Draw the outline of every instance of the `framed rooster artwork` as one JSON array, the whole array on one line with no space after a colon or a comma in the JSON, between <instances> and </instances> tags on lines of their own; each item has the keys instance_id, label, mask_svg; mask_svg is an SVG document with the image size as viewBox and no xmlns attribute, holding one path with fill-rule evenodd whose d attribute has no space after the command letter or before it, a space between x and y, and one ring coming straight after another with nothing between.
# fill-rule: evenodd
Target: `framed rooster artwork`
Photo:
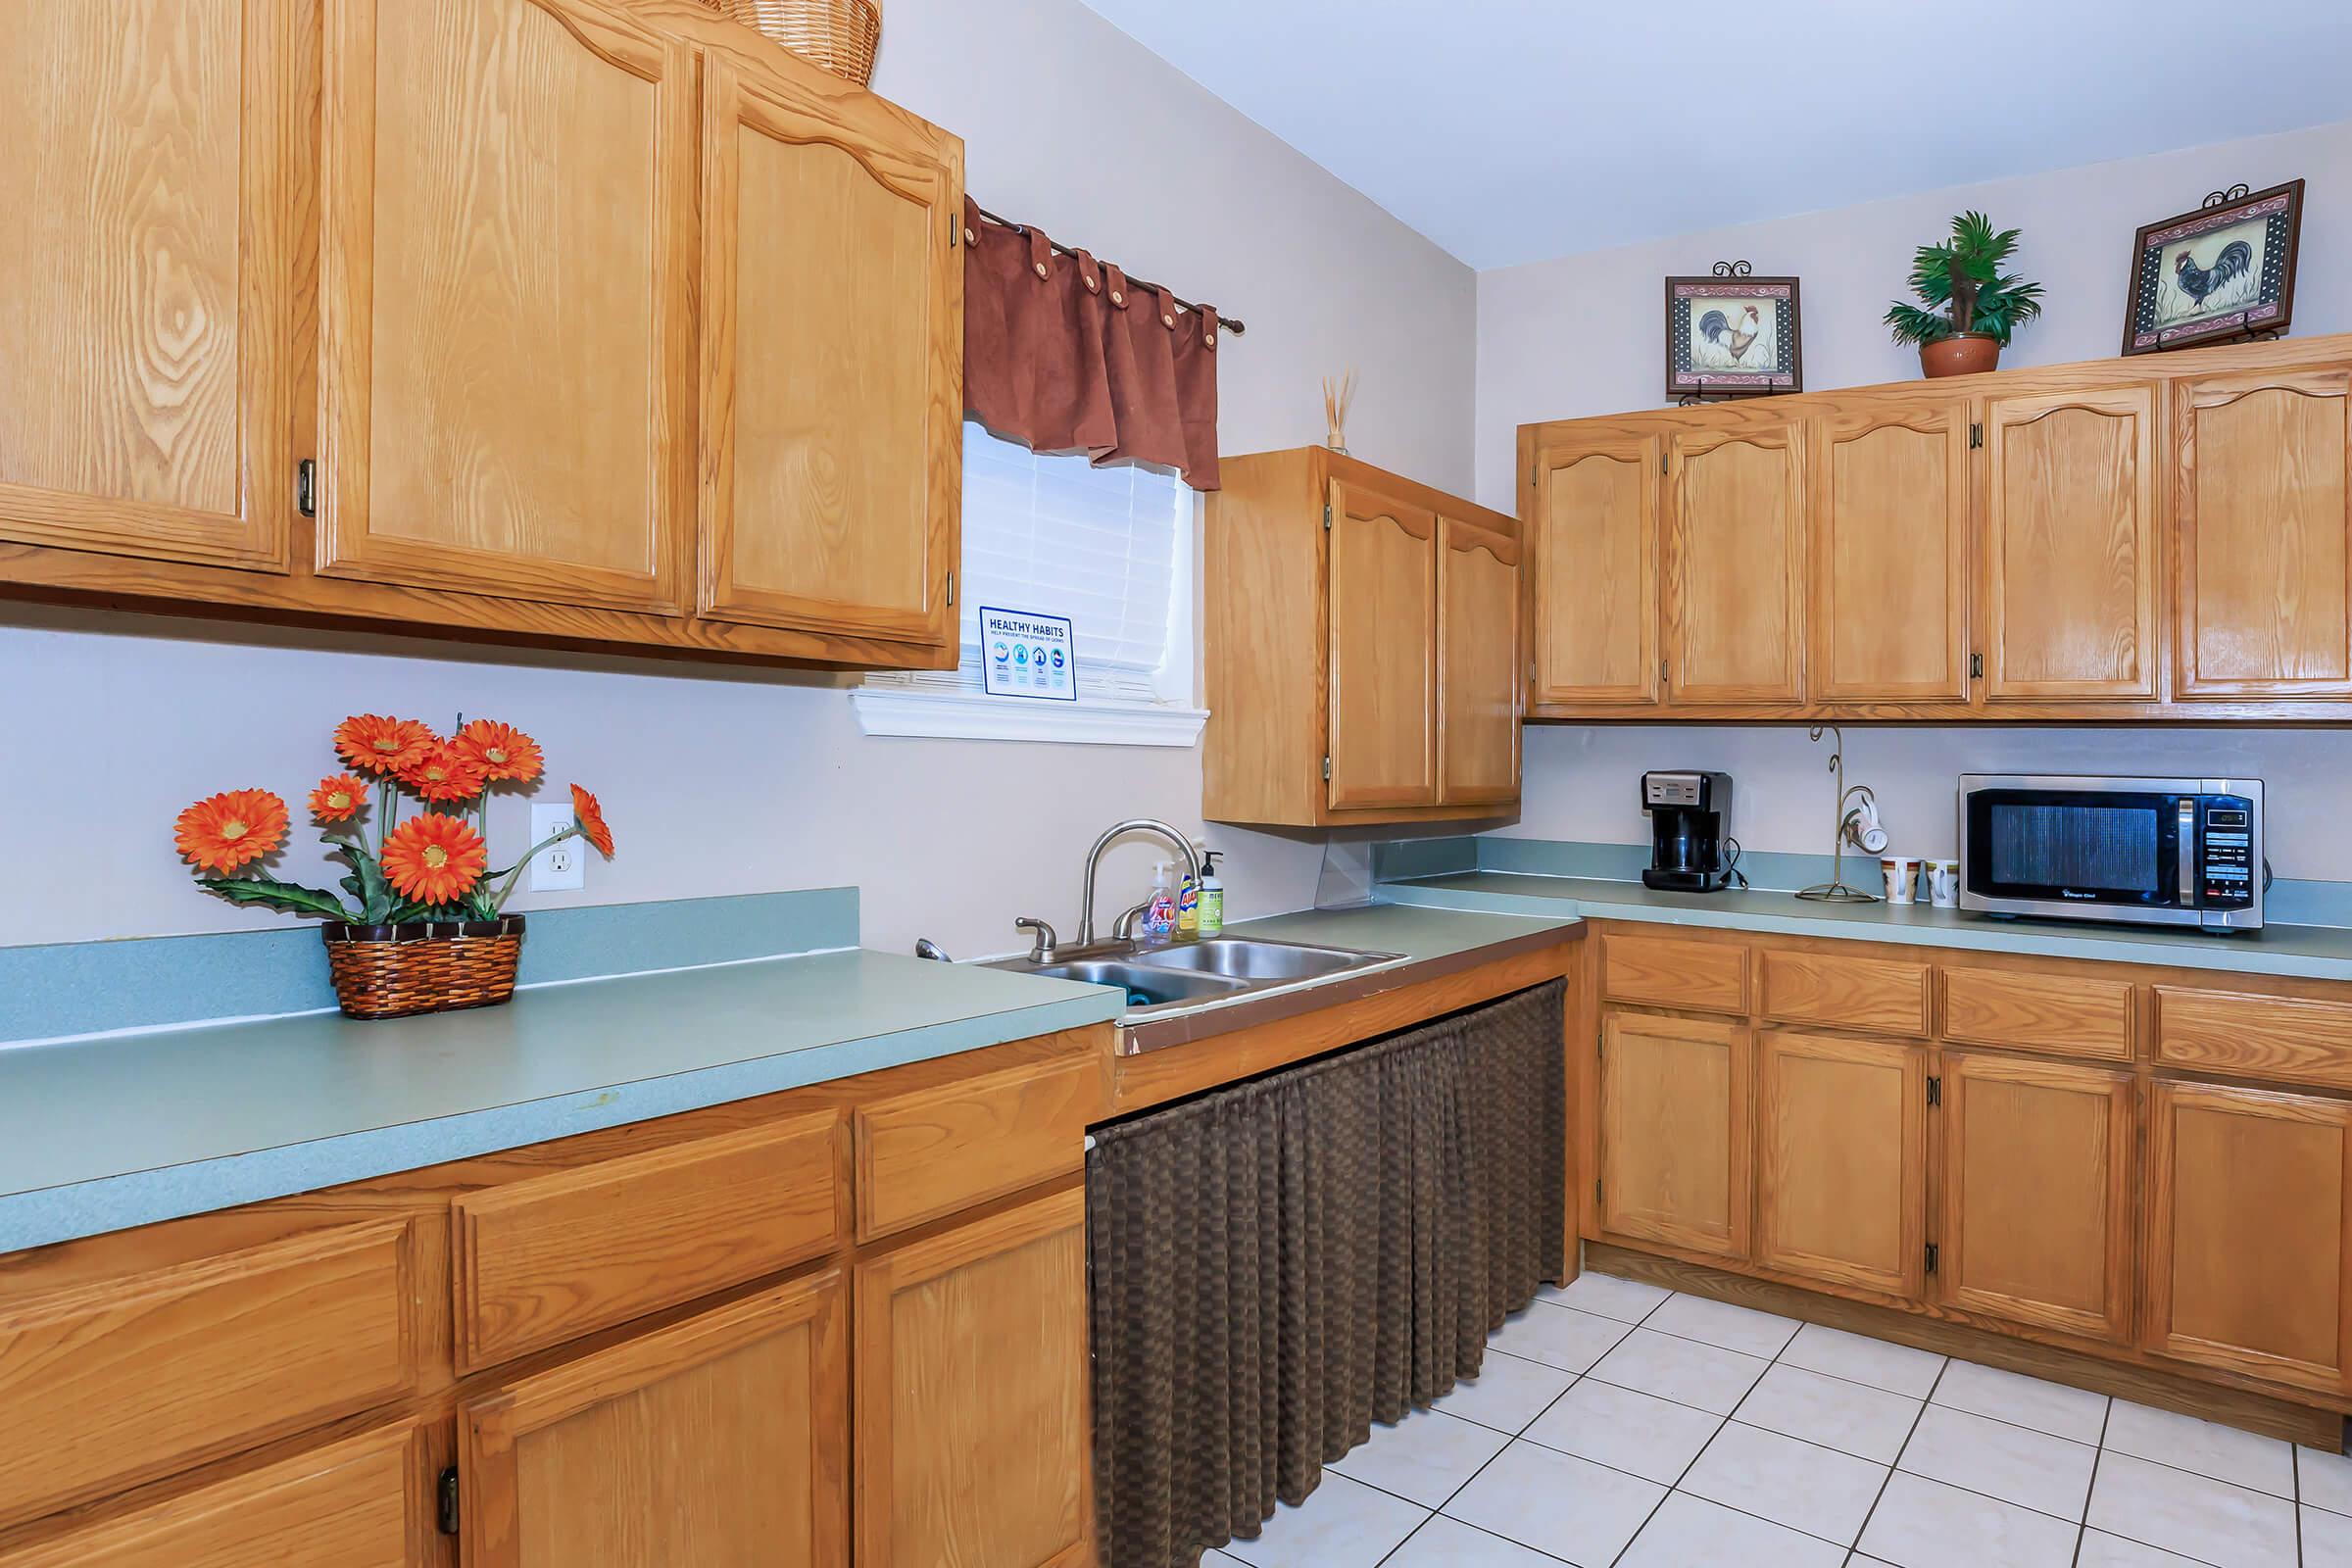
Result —
<instances>
[{"instance_id":1,"label":"framed rooster artwork","mask_svg":"<svg viewBox=\"0 0 2352 1568\"><path fill-rule=\"evenodd\" d=\"M2157 352L2255 334L2282 333L2290 323L2304 183L2298 180L2253 192L2242 184L2209 195L2200 209L2144 226L2136 233L2123 345L2124 355Z\"/></svg>"},{"instance_id":2,"label":"framed rooster artwork","mask_svg":"<svg viewBox=\"0 0 2352 1568\"><path fill-rule=\"evenodd\" d=\"M1797 278L1753 276L1745 262L1717 264L1713 276L1666 278L1666 396L1675 401L1801 392L1800 291Z\"/></svg>"}]
</instances>

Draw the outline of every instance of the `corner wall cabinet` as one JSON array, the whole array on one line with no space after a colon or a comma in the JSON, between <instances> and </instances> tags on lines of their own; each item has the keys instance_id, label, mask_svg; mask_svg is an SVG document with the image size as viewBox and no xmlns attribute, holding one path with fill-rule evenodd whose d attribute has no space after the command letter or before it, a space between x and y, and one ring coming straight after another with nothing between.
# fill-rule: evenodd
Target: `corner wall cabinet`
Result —
<instances>
[{"instance_id":1,"label":"corner wall cabinet","mask_svg":"<svg viewBox=\"0 0 2352 1568\"><path fill-rule=\"evenodd\" d=\"M2028 1342L2123 1376L2157 1375L2220 1408L2247 1394L2333 1445L2352 1391L2352 984L1925 948L1599 921L1588 946L1594 1007L1582 1140L1593 1175L1581 1232L1588 1241L1760 1281L1855 1302L1975 1332L1977 1344Z\"/></svg>"},{"instance_id":2,"label":"corner wall cabinet","mask_svg":"<svg viewBox=\"0 0 2352 1568\"><path fill-rule=\"evenodd\" d=\"M956 656L949 583L959 532L962 148L955 137L800 60L708 6L666 0L96 0L84 7L0 0L14 47L0 131L37 153L0 171L0 196L31 225L1 262L0 429L0 591L256 618L374 625L408 632L880 667L944 666Z\"/></svg>"},{"instance_id":3,"label":"corner wall cabinet","mask_svg":"<svg viewBox=\"0 0 2352 1568\"><path fill-rule=\"evenodd\" d=\"M2352 335L2252 345L1521 426L1519 448L1532 648L1528 715L1536 719L2340 720L2352 711Z\"/></svg>"},{"instance_id":4,"label":"corner wall cabinet","mask_svg":"<svg viewBox=\"0 0 2352 1568\"><path fill-rule=\"evenodd\" d=\"M1517 521L1319 447L1225 459L1222 489L1208 499L1205 543L1205 672L1210 715L1205 732L1203 815L1215 820L1307 826L1502 816L1515 812L1520 791L1519 722L1523 690L1521 530Z\"/></svg>"}]
</instances>

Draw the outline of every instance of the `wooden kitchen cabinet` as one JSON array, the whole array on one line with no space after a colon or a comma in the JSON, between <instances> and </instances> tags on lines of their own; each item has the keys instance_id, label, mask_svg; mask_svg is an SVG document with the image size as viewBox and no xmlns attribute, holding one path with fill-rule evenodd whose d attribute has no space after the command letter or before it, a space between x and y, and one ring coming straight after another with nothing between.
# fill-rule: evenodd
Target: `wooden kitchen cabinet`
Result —
<instances>
[{"instance_id":1,"label":"wooden kitchen cabinet","mask_svg":"<svg viewBox=\"0 0 2352 1568\"><path fill-rule=\"evenodd\" d=\"M1720 431L1681 431L1669 439L1662 576L1664 683L1669 702L1693 705L1795 703L1803 694L1803 590L1806 555L1803 440L1795 424L1766 424Z\"/></svg>"},{"instance_id":2,"label":"wooden kitchen cabinet","mask_svg":"<svg viewBox=\"0 0 2352 1568\"><path fill-rule=\"evenodd\" d=\"M1985 451L1984 624L1985 696L1987 701L2154 699L2156 689L2157 540L2156 388L2142 385L1998 396L1984 401Z\"/></svg>"},{"instance_id":3,"label":"wooden kitchen cabinet","mask_svg":"<svg viewBox=\"0 0 2352 1568\"><path fill-rule=\"evenodd\" d=\"M1926 1223L1927 1053L1912 1044L1767 1029L1756 1046L1757 1152L1755 1260L1765 1266L1845 1287L1894 1296L1916 1296L1924 1267Z\"/></svg>"},{"instance_id":4,"label":"wooden kitchen cabinet","mask_svg":"<svg viewBox=\"0 0 2352 1568\"><path fill-rule=\"evenodd\" d=\"M703 277L700 609L716 618L953 648L961 477L962 362L961 143L825 74L773 73L716 54L706 57L702 144Z\"/></svg>"},{"instance_id":5,"label":"wooden kitchen cabinet","mask_svg":"<svg viewBox=\"0 0 2352 1568\"><path fill-rule=\"evenodd\" d=\"M2339 362L2314 368L2186 378L2174 386L2178 600L2176 691L2183 700L2352 696L2352 368Z\"/></svg>"},{"instance_id":6,"label":"wooden kitchen cabinet","mask_svg":"<svg viewBox=\"0 0 2352 1568\"><path fill-rule=\"evenodd\" d=\"M1501 816L1514 811L1521 792L1518 727L1523 674L1521 531L1515 520L1320 447L1228 459L1205 523L1204 662L1210 716L1205 727L1203 814L1213 820L1306 826Z\"/></svg>"},{"instance_id":7,"label":"wooden kitchen cabinet","mask_svg":"<svg viewBox=\"0 0 2352 1568\"><path fill-rule=\"evenodd\" d=\"M320 445L317 571L325 576L665 613L684 610L692 540L696 71L693 48L610 0L324 0L319 336Z\"/></svg>"},{"instance_id":8,"label":"wooden kitchen cabinet","mask_svg":"<svg viewBox=\"0 0 2352 1568\"><path fill-rule=\"evenodd\" d=\"M1661 695L1658 646L1660 610L1658 541L1663 443L1658 434L1578 426L1570 433L1535 446L1530 466L1533 504L1528 514L1534 626L1532 703L1635 709L1656 703Z\"/></svg>"},{"instance_id":9,"label":"wooden kitchen cabinet","mask_svg":"<svg viewBox=\"0 0 2352 1568\"><path fill-rule=\"evenodd\" d=\"M1738 1260L1749 1256L1754 1127L1754 1041L1746 1023L1610 1010L1602 1018L1597 1113L1599 1165L1598 1219L1602 1232Z\"/></svg>"},{"instance_id":10,"label":"wooden kitchen cabinet","mask_svg":"<svg viewBox=\"0 0 2352 1568\"><path fill-rule=\"evenodd\" d=\"M463 1402L458 1419L466 1568L640 1568L653 1563L760 1563L825 1568L847 1561L849 1400L845 1291L838 1271L752 1296Z\"/></svg>"},{"instance_id":11,"label":"wooden kitchen cabinet","mask_svg":"<svg viewBox=\"0 0 2352 1568\"><path fill-rule=\"evenodd\" d=\"M1826 402L1815 421L1811 497L1810 693L1817 702L1961 703L1969 696L1968 545L1970 537L1970 409L1965 399L1898 400L1878 395Z\"/></svg>"},{"instance_id":12,"label":"wooden kitchen cabinet","mask_svg":"<svg viewBox=\"0 0 2352 1568\"><path fill-rule=\"evenodd\" d=\"M907 1245L858 1266L856 1416L858 1453L857 1560L867 1568L1074 1568L1093 1561L1087 1398L1089 1356L1084 1192L1071 1189Z\"/></svg>"},{"instance_id":13,"label":"wooden kitchen cabinet","mask_svg":"<svg viewBox=\"0 0 2352 1568\"><path fill-rule=\"evenodd\" d=\"M2332 1394L2352 1388L2352 1313L2347 1313L2347 1274L2352 1258L2352 1102L2245 1087L2159 1080L2150 1086L2145 1348L2163 1355Z\"/></svg>"},{"instance_id":14,"label":"wooden kitchen cabinet","mask_svg":"<svg viewBox=\"0 0 2352 1568\"><path fill-rule=\"evenodd\" d=\"M0 65L0 203L12 229L0 262L0 538L5 542L265 571L286 570L294 507L294 430L300 379L292 338L299 215L284 197L301 150L298 0L7 0L0 10L8 46Z\"/></svg>"},{"instance_id":15,"label":"wooden kitchen cabinet","mask_svg":"<svg viewBox=\"0 0 2352 1568\"><path fill-rule=\"evenodd\" d=\"M2132 1219L2135 1211L2134 1083L2130 1072L1973 1052L1941 1054L1937 1163L1940 1186L1937 1295L1946 1305L2032 1327L2120 1344L2128 1342L2132 1328Z\"/></svg>"}]
</instances>

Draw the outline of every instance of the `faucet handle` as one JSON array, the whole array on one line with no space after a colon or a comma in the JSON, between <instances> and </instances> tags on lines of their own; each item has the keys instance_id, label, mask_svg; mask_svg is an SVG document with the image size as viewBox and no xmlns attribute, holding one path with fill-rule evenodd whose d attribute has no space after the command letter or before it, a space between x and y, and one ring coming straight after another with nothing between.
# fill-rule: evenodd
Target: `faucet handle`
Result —
<instances>
[{"instance_id":1,"label":"faucet handle","mask_svg":"<svg viewBox=\"0 0 2352 1568\"><path fill-rule=\"evenodd\" d=\"M1138 924L1151 909L1152 901L1147 900L1132 906L1120 914L1113 922L1112 935L1115 940L1126 942L1136 941Z\"/></svg>"},{"instance_id":2,"label":"faucet handle","mask_svg":"<svg viewBox=\"0 0 2352 1568\"><path fill-rule=\"evenodd\" d=\"M1013 922L1016 928L1033 932L1033 944L1029 956L1029 962L1042 964L1053 961L1058 943L1057 936L1052 924L1038 918L1023 916Z\"/></svg>"}]
</instances>

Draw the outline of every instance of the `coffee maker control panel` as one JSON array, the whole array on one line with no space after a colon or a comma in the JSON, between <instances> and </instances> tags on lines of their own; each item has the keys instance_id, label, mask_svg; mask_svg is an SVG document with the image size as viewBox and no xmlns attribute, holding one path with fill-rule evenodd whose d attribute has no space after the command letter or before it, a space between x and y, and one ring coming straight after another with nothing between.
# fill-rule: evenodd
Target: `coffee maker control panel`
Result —
<instances>
[{"instance_id":1,"label":"coffee maker control panel","mask_svg":"<svg viewBox=\"0 0 2352 1568\"><path fill-rule=\"evenodd\" d=\"M1644 807L1674 807L1702 808L1707 805L1709 777L1704 772L1645 772L1642 781Z\"/></svg>"}]
</instances>

